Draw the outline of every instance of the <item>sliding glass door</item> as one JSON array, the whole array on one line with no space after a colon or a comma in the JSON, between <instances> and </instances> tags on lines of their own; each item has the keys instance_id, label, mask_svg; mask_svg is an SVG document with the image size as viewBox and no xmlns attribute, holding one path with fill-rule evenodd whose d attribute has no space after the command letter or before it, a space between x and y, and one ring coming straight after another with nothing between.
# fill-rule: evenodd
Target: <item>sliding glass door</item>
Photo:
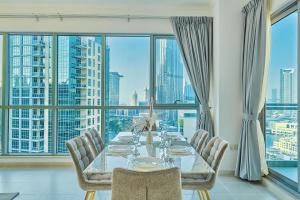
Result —
<instances>
[{"instance_id":1,"label":"sliding glass door","mask_svg":"<svg viewBox=\"0 0 300 200\"><path fill-rule=\"evenodd\" d=\"M289 185L297 191L299 182L298 173L298 135L299 137L298 130L298 76L299 72L298 65L298 14L297 5L293 4L285 9L275 17L274 16L271 32L271 51L269 75L265 111L265 127L266 149L266 156L271 175L277 179Z\"/></svg>"}]
</instances>

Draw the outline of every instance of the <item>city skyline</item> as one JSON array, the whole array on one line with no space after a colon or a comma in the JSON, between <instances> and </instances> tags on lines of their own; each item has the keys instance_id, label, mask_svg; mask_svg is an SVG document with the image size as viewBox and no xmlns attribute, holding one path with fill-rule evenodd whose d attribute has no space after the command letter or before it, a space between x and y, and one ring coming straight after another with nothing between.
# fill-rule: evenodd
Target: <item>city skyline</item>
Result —
<instances>
[{"instance_id":1,"label":"city skyline","mask_svg":"<svg viewBox=\"0 0 300 200\"><path fill-rule=\"evenodd\" d=\"M296 11L283 19L279 21L272 25L271 38L271 54L270 61L268 82L267 97L267 101L272 99L272 89L277 89L279 96L280 86L280 69L292 69L296 70L295 75L295 80L297 80L297 32L297 21L298 15ZM294 92L296 96L297 92L294 87Z\"/></svg>"},{"instance_id":2,"label":"city skyline","mask_svg":"<svg viewBox=\"0 0 300 200\"><path fill-rule=\"evenodd\" d=\"M9 35L10 94L10 105L32 106L32 109L10 109L9 128L9 146L8 151L12 153L49 153L53 152L52 129L52 109L46 109L34 108L38 105L52 105L52 79L52 52L52 36L22 35ZM84 106L101 105L101 74L102 70L101 38L91 36L58 36L57 49L57 70L59 75L57 79L57 106ZM128 131L134 119L144 116L149 111L145 110L110 109L106 111L105 119L101 119L100 109L57 109L56 149L59 154L67 152L65 141L83 134L89 128L101 129L101 120L105 121L106 142L110 141L119 131ZM156 62L157 74L156 97L158 103L195 103L195 98L191 85L183 78L184 68L175 39L159 39L159 44L156 50L158 54ZM148 105L150 94L150 87L143 87L142 94L137 93L135 87L131 95L128 90L126 96L130 96L130 104L122 104L122 91L126 84L122 83L122 79L126 79L126 71L120 72L111 68L113 57L114 48L106 44L105 65L105 98L108 105L116 105L143 106ZM158 110L160 116L158 126L165 126L170 131L183 131L189 127L184 127L184 122L195 124L196 116L195 111L165 110ZM124 82L130 81L137 85L135 79L128 79ZM139 75L135 70L133 75ZM132 60L133 65L136 60Z\"/></svg>"},{"instance_id":3,"label":"city skyline","mask_svg":"<svg viewBox=\"0 0 300 200\"><path fill-rule=\"evenodd\" d=\"M266 118L265 122L266 144L266 157L268 161L293 161L298 159L298 146L297 142L298 128L297 112L298 112L297 90L298 86L297 81L297 41L297 20L298 14L295 12L272 25L272 32L271 55L268 82L267 99L266 97L265 114Z\"/></svg>"}]
</instances>

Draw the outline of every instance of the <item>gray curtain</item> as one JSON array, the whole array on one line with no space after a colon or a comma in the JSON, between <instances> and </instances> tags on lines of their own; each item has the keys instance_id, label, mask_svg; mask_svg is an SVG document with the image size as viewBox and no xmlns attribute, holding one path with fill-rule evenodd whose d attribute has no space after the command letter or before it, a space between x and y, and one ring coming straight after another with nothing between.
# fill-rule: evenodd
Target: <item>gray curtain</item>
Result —
<instances>
[{"instance_id":1,"label":"gray curtain","mask_svg":"<svg viewBox=\"0 0 300 200\"><path fill-rule=\"evenodd\" d=\"M200 103L200 111L197 122L198 124L198 128L200 128L208 131L210 138L214 136L213 123L210 109L209 104L210 82L212 69L213 65L213 18L209 17L171 17L170 19L183 59L187 72L196 95Z\"/></svg>"},{"instance_id":2,"label":"gray curtain","mask_svg":"<svg viewBox=\"0 0 300 200\"><path fill-rule=\"evenodd\" d=\"M262 151L264 143L261 130L258 119L258 116L261 111L265 97L265 91L267 76L266 76L268 69L268 22L268 0L253 0L245 6L242 11L243 17L243 39L241 67L242 67L242 84L243 106L243 117L241 133L235 175L247 180L252 181L261 180L262 175L266 174L264 167L266 166L264 155Z\"/></svg>"}]
</instances>

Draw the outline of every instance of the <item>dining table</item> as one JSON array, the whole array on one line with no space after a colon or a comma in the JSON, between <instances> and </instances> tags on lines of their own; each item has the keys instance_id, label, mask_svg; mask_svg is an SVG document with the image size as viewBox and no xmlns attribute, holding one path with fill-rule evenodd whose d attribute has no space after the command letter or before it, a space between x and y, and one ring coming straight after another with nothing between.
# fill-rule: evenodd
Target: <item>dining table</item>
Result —
<instances>
[{"instance_id":1,"label":"dining table","mask_svg":"<svg viewBox=\"0 0 300 200\"><path fill-rule=\"evenodd\" d=\"M153 139L150 144L147 140L147 132L141 134L137 143L134 139L134 136L132 132L119 132L116 136L90 164L83 172L88 176L96 174L111 174L115 168L124 168L129 170L142 171L153 171L176 167L180 169L182 177L186 176L191 177L196 177L205 175L214 174L215 172L203 158L187 141L181 133L177 132L170 132L163 135L159 132L152 131L151 134Z\"/></svg>"}]
</instances>

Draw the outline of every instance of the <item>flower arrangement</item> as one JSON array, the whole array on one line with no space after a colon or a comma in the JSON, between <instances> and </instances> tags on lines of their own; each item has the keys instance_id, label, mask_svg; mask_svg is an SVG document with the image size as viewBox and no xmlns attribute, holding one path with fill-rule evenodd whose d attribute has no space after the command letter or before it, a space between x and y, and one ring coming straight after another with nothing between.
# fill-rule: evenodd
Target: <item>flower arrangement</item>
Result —
<instances>
[{"instance_id":1,"label":"flower arrangement","mask_svg":"<svg viewBox=\"0 0 300 200\"><path fill-rule=\"evenodd\" d=\"M156 123L157 116L153 111L153 104L154 104L152 100L151 99L149 111L149 115L147 116L142 117L135 120L134 120L132 128L132 130L136 129L140 131L151 131L156 130L156 126L155 121Z\"/></svg>"}]
</instances>

